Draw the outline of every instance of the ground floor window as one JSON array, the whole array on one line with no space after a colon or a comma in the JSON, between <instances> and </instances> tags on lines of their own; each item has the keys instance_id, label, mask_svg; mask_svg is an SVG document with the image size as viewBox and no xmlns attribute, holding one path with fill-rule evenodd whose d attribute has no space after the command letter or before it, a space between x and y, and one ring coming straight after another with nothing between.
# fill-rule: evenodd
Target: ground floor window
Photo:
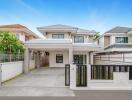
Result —
<instances>
[{"instance_id":1,"label":"ground floor window","mask_svg":"<svg viewBox=\"0 0 132 100\"><path fill-rule=\"evenodd\" d=\"M56 54L56 63L63 63L63 54Z\"/></svg>"},{"instance_id":2,"label":"ground floor window","mask_svg":"<svg viewBox=\"0 0 132 100\"><path fill-rule=\"evenodd\" d=\"M74 63L77 64L86 64L86 55L75 55L73 56L74 60Z\"/></svg>"}]
</instances>

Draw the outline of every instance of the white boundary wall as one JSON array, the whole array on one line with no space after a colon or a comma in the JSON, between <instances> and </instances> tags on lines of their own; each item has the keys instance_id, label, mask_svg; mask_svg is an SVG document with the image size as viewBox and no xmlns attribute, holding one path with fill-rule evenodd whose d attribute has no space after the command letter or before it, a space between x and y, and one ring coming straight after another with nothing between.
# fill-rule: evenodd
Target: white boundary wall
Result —
<instances>
[{"instance_id":1,"label":"white boundary wall","mask_svg":"<svg viewBox=\"0 0 132 100\"><path fill-rule=\"evenodd\" d=\"M19 61L15 62L12 62L0 63L1 65L1 69L2 73L1 74L1 78L2 82L6 81L7 80L12 79L12 78L17 76L21 74L22 72L23 74L23 61Z\"/></svg>"},{"instance_id":2,"label":"white boundary wall","mask_svg":"<svg viewBox=\"0 0 132 100\"><path fill-rule=\"evenodd\" d=\"M87 65L87 87L76 87L76 65L71 64L70 67L70 88L74 90L132 90L132 80L129 80L129 72L113 72L113 80L91 80L91 76L90 65Z\"/></svg>"}]
</instances>

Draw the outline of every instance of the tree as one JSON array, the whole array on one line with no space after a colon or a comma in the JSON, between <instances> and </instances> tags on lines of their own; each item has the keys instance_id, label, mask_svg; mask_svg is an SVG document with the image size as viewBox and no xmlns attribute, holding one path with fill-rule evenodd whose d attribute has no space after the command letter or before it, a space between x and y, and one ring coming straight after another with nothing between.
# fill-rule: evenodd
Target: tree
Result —
<instances>
[{"instance_id":1,"label":"tree","mask_svg":"<svg viewBox=\"0 0 132 100\"><path fill-rule=\"evenodd\" d=\"M10 59L11 58L11 54L16 54L21 53L21 55L24 51L23 45L21 41L17 39L17 38L13 33L5 31L1 31L0 34L0 53L10 54L8 55L10 55Z\"/></svg>"},{"instance_id":2,"label":"tree","mask_svg":"<svg viewBox=\"0 0 132 100\"><path fill-rule=\"evenodd\" d=\"M100 37L100 33L98 32L93 36L93 40L95 40Z\"/></svg>"}]
</instances>

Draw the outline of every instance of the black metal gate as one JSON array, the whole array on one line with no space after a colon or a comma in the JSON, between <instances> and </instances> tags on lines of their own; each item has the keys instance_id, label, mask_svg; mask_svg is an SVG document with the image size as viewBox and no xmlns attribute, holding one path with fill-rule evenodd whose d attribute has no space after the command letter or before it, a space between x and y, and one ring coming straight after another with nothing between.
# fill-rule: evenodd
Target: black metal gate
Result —
<instances>
[{"instance_id":1,"label":"black metal gate","mask_svg":"<svg viewBox=\"0 0 132 100\"><path fill-rule=\"evenodd\" d=\"M132 66L130 66L129 69L129 80L132 80Z\"/></svg>"},{"instance_id":2,"label":"black metal gate","mask_svg":"<svg viewBox=\"0 0 132 100\"><path fill-rule=\"evenodd\" d=\"M86 87L87 85L87 65L77 65L76 68L76 86L79 87Z\"/></svg>"},{"instance_id":3,"label":"black metal gate","mask_svg":"<svg viewBox=\"0 0 132 100\"><path fill-rule=\"evenodd\" d=\"M70 86L70 64L66 64L65 67L65 86Z\"/></svg>"}]
</instances>

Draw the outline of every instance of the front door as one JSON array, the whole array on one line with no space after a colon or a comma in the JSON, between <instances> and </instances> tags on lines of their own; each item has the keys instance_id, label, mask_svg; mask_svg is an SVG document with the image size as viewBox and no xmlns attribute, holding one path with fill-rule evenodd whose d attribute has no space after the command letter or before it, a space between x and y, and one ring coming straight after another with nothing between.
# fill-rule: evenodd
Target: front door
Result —
<instances>
[{"instance_id":1,"label":"front door","mask_svg":"<svg viewBox=\"0 0 132 100\"><path fill-rule=\"evenodd\" d=\"M86 55L74 55L73 59L74 57L74 64L86 64Z\"/></svg>"}]
</instances>

